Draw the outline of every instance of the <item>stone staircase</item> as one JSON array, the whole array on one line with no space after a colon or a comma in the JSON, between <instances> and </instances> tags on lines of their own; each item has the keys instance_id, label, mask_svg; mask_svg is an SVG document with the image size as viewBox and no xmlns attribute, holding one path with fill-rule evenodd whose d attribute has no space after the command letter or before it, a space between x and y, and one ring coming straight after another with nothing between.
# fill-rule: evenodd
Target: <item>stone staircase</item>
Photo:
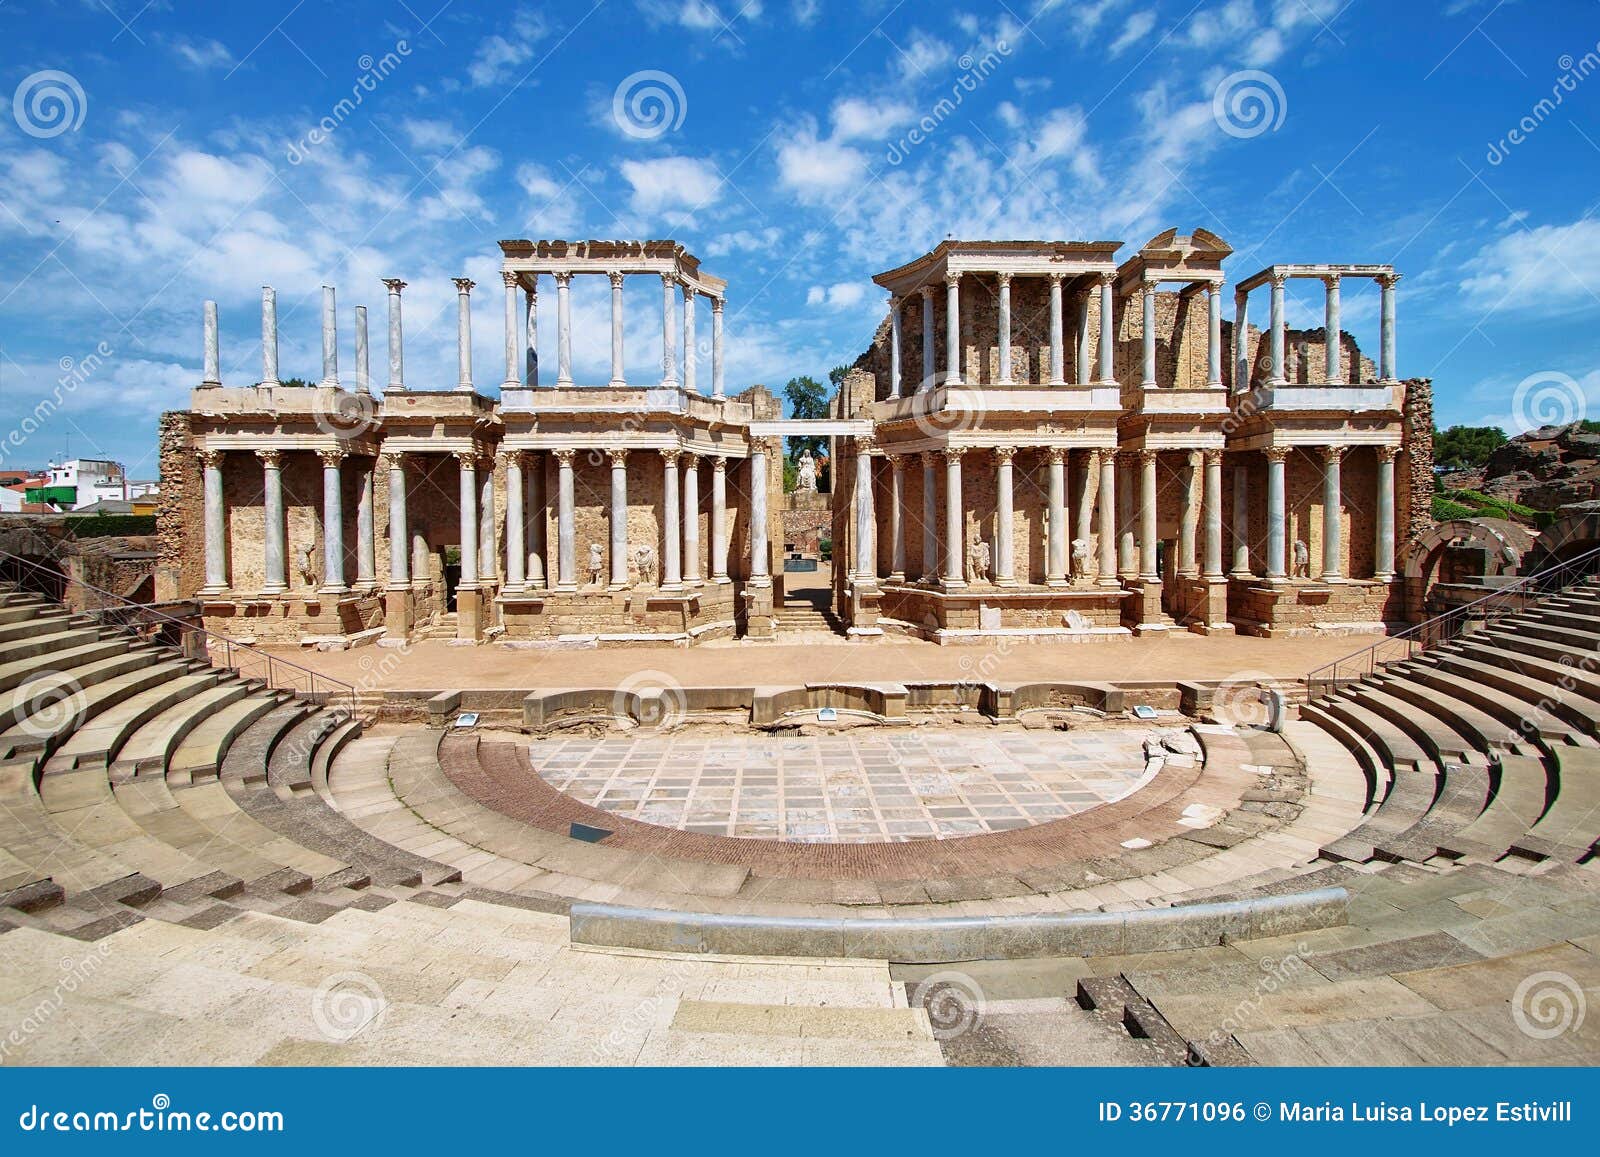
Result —
<instances>
[{"instance_id":1,"label":"stone staircase","mask_svg":"<svg viewBox=\"0 0 1600 1157\"><path fill-rule=\"evenodd\" d=\"M1320 727L1352 755L1368 782L1363 822L1322 849L1326 859L1350 861L1546 861L1581 862L1593 856L1600 833L1600 582L1587 577L1560 592L1535 601L1519 613L1491 618L1449 641L1387 664L1300 707L1300 717Z\"/></svg>"},{"instance_id":2,"label":"stone staircase","mask_svg":"<svg viewBox=\"0 0 1600 1157\"><path fill-rule=\"evenodd\" d=\"M842 635L846 633L844 624L833 609L830 590L820 589L790 592L781 605L775 608L775 620L779 633L808 633Z\"/></svg>"}]
</instances>

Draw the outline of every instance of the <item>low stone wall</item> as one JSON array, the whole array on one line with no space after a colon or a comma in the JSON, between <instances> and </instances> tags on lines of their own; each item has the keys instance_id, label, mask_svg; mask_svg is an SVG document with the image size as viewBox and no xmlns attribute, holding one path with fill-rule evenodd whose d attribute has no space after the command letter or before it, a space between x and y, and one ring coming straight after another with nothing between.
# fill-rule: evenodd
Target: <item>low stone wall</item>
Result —
<instances>
[{"instance_id":1,"label":"low stone wall","mask_svg":"<svg viewBox=\"0 0 1600 1157\"><path fill-rule=\"evenodd\" d=\"M1256 578L1232 579L1228 587L1229 617L1240 633L1268 637L1326 632L1380 633L1389 625L1405 623L1404 579L1381 583L1369 580L1353 580L1340 583L1294 582L1269 585Z\"/></svg>"},{"instance_id":2,"label":"low stone wall","mask_svg":"<svg viewBox=\"0 0 1600 1157\"><path fill-rule=\"evenodd\" d=\"M1245 940L1296 934L1346 925L1348 893L1341 887L1288 895L1125 912L914 919L770 917L666 911L584 903L571 906L570 939L575 944L682 953L889 960L906 963L943 963L969 960L1104 956L1189 949Z\"/></svg>"},{"instance_id":3,"label":"low stone wall","mask_svg":"<svg viewBox=\"0 0 1600 1157\"><path fill-rule=\"evenodd\" d=\"M734 636L738 603L734 583L722 583L693 588L680 594L639 588L616 591L592 590L572 592L541 591L512 596L500 595L499 621L505 628L504 638L511 640L549 640L564 637L597 637L597 642L611 639L633 643L682 643Z\"/></svg>"},{"instance_id":4,"label":"low stone wall","mask_svg":"<svg viewBox=\"0 0 1600 1157\"><path fill-rule=\"evenodd\" d=\"M985 587L949 593L928 587L894 584L883 587L879 604L880 626L945 644L1006 638L1009 631L1054 642L1127 635L1121 624L1124 591L1114 588L1055 589L1031 588L1020 590Z\"/></svg>"},{"instance_id":5,"label":"low stone wall","mask_svg":"<svg viewBox=\"0 0 1600 1157\"><path fill-rule=\"evenodd\" d=\"M323 598L295 595L234 600L202 600L205 628L239 642L280 646L298 646L315 637L352 636L384 626L384 607L382 591L374 593Z\"/></svg>"}]
</instances>

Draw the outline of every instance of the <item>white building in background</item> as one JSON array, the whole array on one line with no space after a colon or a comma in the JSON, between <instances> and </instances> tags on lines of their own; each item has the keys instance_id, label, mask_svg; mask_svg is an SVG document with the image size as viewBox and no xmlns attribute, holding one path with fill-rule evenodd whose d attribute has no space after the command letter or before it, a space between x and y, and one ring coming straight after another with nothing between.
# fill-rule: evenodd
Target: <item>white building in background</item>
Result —
<instances>
[{"instance_id":1,"label":"white building in background","mask_svg":"<svg viewBox=\"0 0 1600 1157\"><path fill-rule=\"evenodd\" d=\"M125 471L121 463L108 460L70 459L59 463L52 461L46 471L48 489L72 488L75 495L71 502L70 509L79 509L107 499L127 499Z\"/></svg>"},{"instance_id":2,"label":"white building in background","mask_svg":"<svg viewBox=\"0 0 1600 1157\"><path fill-rule=\"evenodd\" d=\"M146 496L155 496L160 494L160 483L158 478L148 480L127 480L125 484L126 498L130 500Z\"/></svg>"}]
</instances>

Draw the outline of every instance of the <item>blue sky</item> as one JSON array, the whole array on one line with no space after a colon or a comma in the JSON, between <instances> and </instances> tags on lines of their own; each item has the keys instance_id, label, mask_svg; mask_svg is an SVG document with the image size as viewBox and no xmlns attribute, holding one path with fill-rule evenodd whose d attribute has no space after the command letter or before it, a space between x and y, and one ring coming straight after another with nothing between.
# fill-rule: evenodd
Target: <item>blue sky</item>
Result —
<instances>
[{"instance_id":1,"label":"blue sky","mask_svg":"<svg viewBox=\"0 0 1600 1157\"><path fill-rule=\"evenodd\" d=\"M1600 221L1600 5L1588 0L1206 0L934 4L881 0L630 0L532 5L403 0L243 4L13 0L0 8L11 116L0 120L0 417L8 468L63 454L122 458L136 476L154 474L155 421L199 379L201 300L221 303L224 381L243 384L259 377L259 286L279 290L283 375L319 375L318 286L339 288L342 369L350 366L351 306L368 304L381 362L384 276L407 279L407 380L415 388L447 388L454 380L454 275L478 279L474 369L488 393L502 375L497 240L512 237L674 237L728 281L728 388L824 372L862 350L886 305L869 278L947 237L1123 240L1131 251L1165 227L1213 229L1234 245L1233 280L1275 261L1379 261L1399 267L1399 370L1433 377L1441 424L1600 414ZM605 380L607 292L603 279L581 279L574 295L578 379ZM629 286L628 371L645 380L659 352L659 287ZM1344 323L1375 354L1377 292L1347 287ZM1291 323L1320 325L1320 285L1291 290ZM48 419L24 423L43 396L65 399ZM81 365L82 381L62 390L63 365Z\"/></svg>"}]
</instances>

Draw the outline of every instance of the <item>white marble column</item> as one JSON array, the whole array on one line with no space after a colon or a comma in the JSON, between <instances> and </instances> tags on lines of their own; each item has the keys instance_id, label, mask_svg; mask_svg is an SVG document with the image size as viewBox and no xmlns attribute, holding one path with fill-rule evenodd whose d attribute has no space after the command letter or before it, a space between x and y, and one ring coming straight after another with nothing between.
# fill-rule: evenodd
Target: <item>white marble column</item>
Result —
<instances>
[{"instance_id":1,"label":"white marble column","mask_svg":"<svg viewBox=\"0 0 1600 1157\"><path fill-rule=\"evenodd\" d=\"M1249 471L1247 466L1236 465L1232 473L1233 481L1232 531L1233 539L1233 559L1231 573L1234 577L1250 577L1249 506Z\"/></svg>"},{"instance_id":2,"label":"white marble column","mask_svg":"<svg viewBox=\"0 0 1600 1157\"><path fill-rule=\"evenodd\" d=\"M403 454L390 452L380 456L380 462L388 471L390 578L389 590L407 590L410 586L409 559L409 535L407 505L407 486Z\"/></svg>"},{"instance_id":3,"label":"white marble column","mask_svg":"<svg viewBox=\"0 0 1600 1157\"><path fill-rule=\"evenodd\" d=\"M610 343L611 374L609 383L611 387L620 388L626 385L624 366L624 302L623 298L624 274L616 270L610 270L608 276L611 288L610 303L611 336Z\"/></svg>"},{"instance_id":4,"label":"white marble column","mask_svg":"<svg viewBox=\"0 0 1600 1157\"><path fill-rule=\"evenodd\" d=\"M934 287L925 285L919 289L922 308L922 376L917 389L927 389L937 380L935 366L936 351L934 305Z\"/></svg>"},{"instance_id":5,"label":"white marble column","mask_svg":"<svg viewBox=\"0 0 1600 1157\"><path fill-rule=\"evenodd\" d=\"M901 298L891 295L889 303L890 315L890 381L889 398L900 398L902 390L902 329Z\"/></svg>"},{"instance_id":6,"label":"white marble column","mask_svg":"<svg viewBox=\"0 0 1600 1157\"><path fill-rule=\"evenodd\" d=\"M1341 332L1341 276L1335 273L1324 277L1325 293L1325 381L1330 384L1343 384L1344 378L1340 338Z\"/></svg>"},{"instance_id":7,"label":"white marble column","mask_svg":"<svg viewBox=\"0 0 1600 1157\"><path fill-rule=\"evenodd\" d=\"M1115 348L1114 287L1115 274L1110 271L1100 274L1100 308L1099 365L1098 381L1102 384L1115 384L1114 352Z\"/></svg>"},{"instance_id":8,"label":"white marble column","mask_svg":"<svg viewBox=\"0 0 1600 1157\"><path fill-rule=\"evenodd\" d=\"M557 462L558 469L557 506L557 562L556 581L558 590L573 591L577 588L574 465L575 450L568 448L556 448L551 451Z\"/></svg>"},{"instance_id":9,"label":"white marble column","mask_svg":"<svg viewBox=\"0 0 1600 1157\"><path fill-rule=\"evenodd\" d=\"M727 458L723 454L713 455L712 498L710 525L710 564L712 581L719 583L730 582L727 567L728 550L726 490Z\"/></svg>"},{"instance_id":10,"label":"white marble column","mask_svg":"<svg viewBox=\"0 0 1600 1157\"><path fill-rule=\"evenodd\" d=\"M966 587L964 561L964 507L962 493L962 448L948 447L942 451L946 469L944 534L945 556L944 584L951 588Z\"/></svg>"},{"instance_id":11,"label":"white marble column","mask_svg":"<svg viewBox=\"0 0 1600 1157\"><path fill-rule=\"evenodd\" d=\"M282 452L277 449L260 449L255 452L263 467L264 499L263 503L264 531L264 562L261 595L281 594L287 590L286 564L287 560L285 514L281 476Z\"/></svg>"},{"instance_id":12,"label":"white marble column","mask_svg":"<svg viewBox=\"0 0 1600 1157\"><path fill-rule=\"evenodd\" d=\"M478 456L475 450L455 451L459 466L459 528L460 574L457 590L478 590L478 561L479 539L477 512L478 490L476 473Z\"/></svg>"},{"instance_id":13,"label":"white marble column","mask_svg":"<svg viewBox=\"0 0 1600 1157\"><path fill-rule=\"evenodd\" d=\"M407 283L399 279L382 279L388 294L388 342L389 376L387 391L404 391L403 364L403 346L401 292Z\"/></svg>"},{"instance_id":14,"label":"white marble column","mask_svg":"<svg viewBox=\"0 0 1600 1157\"><path fill-rule=\"evenodd\" d=\"M661 585L663 589L677 590L682 587L680 503L678 467L680 450L668 448L659 451L663 464L663 483L662 578Z\"/></svg>"},{"instance_id":15,"label":"white marble column","mask_svg":"<svg viewBox=\"0 0 1600 1157\"><path fill-rule=\"evenodd\" d=\"M711 298L712 312L712 398L721 399L726 398L725 387L723 335L724 299L719 296Z\"/></svg>"},{"instance_id":16,"label":"white marble column","mask_svg":"<svg viewBox=\"0 0 1600 1157\"><path fill-rule=\"evenodd\" d=\"M683 456L683 503L682 526L683 558L682 563L683 581L687 584L699 586L703 582L700 564L699 529L699 455L686 451Z\"/></svg>"},{"instance_id":17,"label":"white marble column","mask_svg":"<svg viewBox=\"0 0 1600 1157\"><path fill-rule=\"evenodd\" d=\"M217 387L221 385L220 376L220 341L217 302L206 300L203 304L203 366L201 387Z\"/></svg>"},{"instance_id":18,"label":"white marble column","mask_svg":"<svg viewBox=\"0 0 1600 1157\"><path fill-rule=\"evenodd\" d=\"M270 286L262 286L262 386L272 387L280 384L278 374L278 332L275 289Z\"/></svg>"},{"instance_id":19,"label":"white marble column","mask_svg":"<svg viewBox=\"0 0 1600 1157\"><path fill-rule=\"evenodd\" d=\"M1397 381L1396 356L1396 302L1395 289L1400 275L1390 274L1377 278L1381 288L1381 306L1380 361L1379 376L1381 381L1392 382Z\"/></svg>"},{"instance_id":20,"label":"white marble column","mask_svg":"<svg viewBox=\"0 0 1600 1157\"><path fill-rule=\"evenodd\" d=\"M1068 561L1065 460L1069 452L1064 447L1052 446L1044 449L1047 465L1046 586L1066 586Z\"/></svg>"},{"instance_id":21,"label":"white marble column","mask_svg":"<svg viewBox=\"0 0 1600 1157\"><path fill-rule=\"evenodd\" d=\"M960 300L960 274L947 274L945 279L946 289L946 385L963 385L961 371Z\"/></svg>"},{"instance_id":22,"label":"white marble column","mask_svg":"<svg viewBox=\"0 0 1600 1157\"><path fill-rule=\"evenodd\" d=\"M889 492L888 502L889 530L891 546L891 562L889 580L895 582L904 582L906 578L906 548L904 528L904 454L885 454L890 467Z\"/></svg>"},{"instance_id":23,"label":"white marble column","mask_svg":"<svg viewBox=\"0 0 1600 1157\"><path fill-rule=\"evenodd\" d=\"M1326 582L1342 582L1342 479L1341 462L1345 447L1338 445L1323 446L1324 467L1323 486L1323 555L1322 580Z\"/></svg>"},{"instance_id":24,"label":"white marble column","mask_svg":"<svg viewBox=\"0 0 1600 1157\"><path fill-rule=\"evenodd\" d=\"M629 584L628 541L627 459L629 452L627 448L615 448L608 451L610 463L609 572L611 589L625 589Z\"/></svg>"},{"instance_id":25,"label":"white marble column","mask_svg":"<svg viewBox=\"0 0 1600 1157\"><path fill-rule=\"evenodd\" d=\"M751 442L750 472L751 478L751 524L750 528L751 554L750 586L760 588L771 587L768 529L768 481L769 457L776 452L776 444L766 439L756 439Z\"/></svg>"},{"instance_id":26,"label":"white marble column","mask_svg":"<svg viewBox=\"0 0 1600 1157\"><path fill-rule=\"evenodd\" d=\"M492 582L499 578L500 571L496 541L495 490L495 459L491 456L486 456L480 461L481 474L479 480L480 497L479 512L479 577L481 582Z\"/></svg>"},{"instance_id":27,"label":"white marble column","mask_svg":"<svg viewBox=\"0 0 1600 1157\"><path fill-rule=\"evenodd\" d=\"M358 590L369 591L376 589L375 534L375 475L376 459L361 467L357 514L357 572L356 583Z\"/></svg>"},{"instance_id":28,"label":"white marble column","mask_svg":"<svg viewBox=\"0 0 1600 1157\"><path fill-rule=\"evenodd\" d=\"M452 278L458 293L458 378L456 390L468 392L473 390L471 362L471 324L470 291L476 285L470 278Z\"/></svg>"},{"instance_id":29,"label":"white marble column","mask_svg":"<svg viewBox=\"0 0 1600 1157\"><path fill-rule=\"evenodd\" d=\"M1376 447L1377 460L1376 483L1376 535L1374 580L1386 582L1394 579L1396 544L1395 507L1395 459L1400 447L1394 445L1381 445Z\"/></svg>"},{"instance_id":30,"label":"white marble column","mask_svg":"<svg viewBox=\"0 0 1600 1157\"><path fill-rule=\"evenodd\" d=\"M1281 385L1286 383L1285 316L1285 274L1275 273L1271 276L1270 321L1270 343L1271 363L1270 384Z\"/></svg>"},{"instance_id":31,"label":"white marble column","mask_svg":"<svg viewBox=\"0 0 1600 1157\"><path fill-rule=\"evenodd\" d=\"M525 485L523 467L525 454L518 449L502 453L506 483L506 591L520 591L526 587L527 552L526 541Z\"/></svg>"},{"instance_id":32,"label":"white marble column","mask_svg":"<svg viewBox=\"0 0 1600 1157\"><path fill-rule=\"evenodd\" d=\"M1100 477L1098 500L1099 537L1098 584L1104 586L1117 586L1119 582L1117 573L1115 523L1116 501L1116 454L1114 450L1107 448L1098 452Z\"/></svg>"},{"instance_id":33,"label":"white marble column","mask_svg":"<svg viewBox=\"0 0 1600 1157\"><path fill-rule=\"evenodd\" d=\"M368 313L366 305L357 305L354 310L355 320L355 361L356 383L361 392L370 396L372 392L371 385L369 349Z\"/></svg>"},{"instance_id":34,"label":"white marble column","mask_svg":"<svg viewBox=\"0 0 1600 1157\"><path fill-rule=\"evenodd\" d=\"M1117 568L1119 576L1129 579L1136 578L1138 570L1136 557L1137 551L1136 515L1134 508L1138 478L1138 451L1122 451L1117 454L1118 466L1124 476L1119 491L1119 502L1117 508L1117 547L1118 555Z\"/></svg>"},{"instance_id":35,"label":"white marble column","mask_svg":"<svg viewBox=\"0 0 1600 1157\"><path fill-rule=\"evenodd\" d=\"M322 353L323 371L320 384L329 387L339 387L339 380L337 361L336 324L336 308L335 291L333 287L324 285L322 289Z\"/></svg>"},{"instance_id":36,"label":"white marble column","mask_svg":"<svg viewBox=\"0 0 1600 1157\"><path fill-rule=\"evenodd\" d=\"M1140 286L1142 313L1142 356L1141 387L1145 389L1156 388L1156 299L1157 287L1155 283L1147 282Z\"/></svg>"},{"instance_id":37,"label":"white marble column","mask_svg":"<svg viewBox=\"0 0 1600 1157\"><path fill-rule=\"evenodd\" d=\"M572 343L570 289L573 274L568 270L554 273L557 290L558 359L556 384L558 388L569 388L573 385L572 368Z\"/></svg>"},{"instance_id":38,"label":"white marble column","mask_svg":"<svg viewBox=\"0 0 1600 1157\"><path fill-rule=\"evenodd\" d=\"M937 456L935 452L925 451L920 454L922 469L922 566L919 581L931 583L938 581L939 572L938 512L937 495Z\"/></svg>"},{"instance_id":39,"label":"white marble column","mask_svg":"<svg viewBox=\"0 0 1600 1157\"><path fill-rule=\"evenodd\" d=\"M1073 537L1090 543L1092 535L1092 518L1096 506L1099 483L1099 450L1090 450L1085 456L1078 486L1075 526Z\"/></svg>"},{"instance_id":40,"label":"white marble column","mask_svg":"<svg viewBox=\"0 0 1600 1157\"><path fill-rule=\"evenodd\" d=\"M1011 288L1012 274L1000 271L997 275L998 287L998 335L998 384L1011 384L1013 379L1012 370L1011 341Z\"/></svg>"},{"instance_id":41,"label":"white marble column","mask_svg":"<svg viewBox=\"0 0 1600 1157\"><path fill-rule=\"evenodd\" d=\"M1146 449L1139 452L1141 479L1139 502L1139 578L1146 581L1156 581L1160 576L1157 567L1157 475L1158 451Z\"/></svg>"},{"instance_id":42,"label":"white marble column","mask_svg":"<svg viewBox=\"0 0 1600 1157\"><path fill-rule=\"evenodd\" d=\"M1191 450L1185 454L1182 480L1180 510L1178 524L1176 574L1189 578L1198 572L1196 541L1199 516L1198 501L1200 494L1197 484L1201 467L1201 456L1199 451Z\"/></svg>"},{"instance_id":43,"label":"white marble column","mask_svg":"<svg viewBox=\"0 0 1600 1157\"><path fill-rule=\"evenodd\" d=\"M1233 389L1235 393L1249 391L1253 378L1248 327L1248 293L1243 290L1235 290L1235 317L1233 331L1233 366L1234 372Z\"/></svg>"},{"instance_id":44,"label":"white marble column","mask_svg":"<svg viewBox=\"0 0 1600 1157\"><path fill-rule=\"evenodd\" d=\"M1265 451L1268 463L1267 476L1267 545L1265 567L1265 577L1269 580L1282 580L1287 576L1286 563L1287 530L1286 517L1286 461L1289 451L1287 447L1270 447Z\"/></svg>"},{"instance_id":45,"label":"white marble column","mask_svg":"<svg viewBox=\"0 0 1600 1157\"><path fill-rule=\"evenodd\" d=\"M662 359L662 386L677 386L678 380L675 325L675 296L677 281L676 276L669 274L662 274L663 294L663 336Z\"/></svg>"},{"instance_id":46,"label":"white marble column","mask_svg":"<svg viewBox=\"0 0 1600 1157\"><path fill-rule=\"evenodd\" d=\"M1211 284L1206 287L1208 314L1208 363L1207 384L1210 389L1221 389L1223 385L1222 368L1223 350L1221 331L1222 315L1222 305L1220 285Z\"/></svg>"},{"instance_id":47,"label":"white marble column","mask_svg":"<svg viewBox=\"0 0 1600 1157\"><path fill-rule=\"evenodd\" d=\"M855 482L853 498L855 521L855 564L853 577L857 582L876 583L877 577L876 533L871 452L875 445L871 437L858 437L854 439L855 457Z\"/></svg>"},{"instance_id":48,"label":"white marble column","mask_svg":"<svg viewBox=\"0 0 1600 1157\"><path fill-rule=\"evenodd\" d=\"M1204 492L1202 505L1204 521L1204 552L1203 575L1207 580L1219 580L1223 578L1222 517L1222 450L1209 449L1204 452Z\"/></svg>"},{"instance_id":49,"label":"white marble column","mask_svg":"<svg viewBox=\"0 0 1600 1157\"><path fill-rule=\"evenodd\" d=\"M1075 339L1076 351L1075 377L1074 385L1089 385L1093 380L1093 350L1088 341L1091 294L1087 289L1075 294L1077 305L1077 318Z\"/></svg>"},{"instance_id":50,"label":"white marble column","mask_svg":"<svg viewBox=\"0 0 1600 1157\"><path fill-rule=\"evenodd\" d=\"M526 484L525 540L526 544L526 586L530 589L545 589L549 581L547 525L546 458L542 451L529 451L524 456L524 477Z\"/></svg>"},{"instance_id":51,"label":"white marble column","mask_svg":"<svg viewBox=\"0 0 1600 1157\"><path fill-rule=\"evenodd\" d=\"M682 325L683 329L683 387L686 392L692 394L697 393L697 362L695 308L696 289L687 282L682 285L683 305Z\"/></svg>"},{"instance_id":52,"label":"white marble column","mask_svg":"<svg viewBox=\"0 0 1600 1157\"><path fill-rule=\"evenodd\" d=\"M520 323L518 305L519 276L515 271L503 270L502 275L505 292L504 317L504 339L505 373L503 388L518 388L521 384L519 369L519 333Z\"/></svg>"},{"instance_id":53,"label":"white marble column","mask_svg":"<svg viewBox=\"0 0 1600 1157\"><path fill-rule=\"evenodd\" d=\"M539 387L537 304L537 289L538 275L529 273L526 278L525 303L526 314L525 321L524 373L525 385L530 389Z\"/></svg>"},{"instance_id":54,"label":"white marble column","mask_svg":"<svg viewBox=\"0 0 1600 1157\"><path fill-rule=\"evenodd\" d=\"M323 486L324 577L319 592L324 593L342 593L348 590L345 580L345 558L344 549L341 476L340 465L344 457L343 449L334 448L316 451L322 463Z\"/></svg>"},{"instance_id":55,"label":"white marble column","mask_svg":"<svg viewBox=\"0 0 1600 1157\"><path fill-rule=\"evenodd\" d=\"M1064 385L1065 361L1063 303L1063 274L1052 272L1049 276L1050 315L1050 363L1048 384L1052 386Z\"/></svg>"},{"instance_id":56,"label":"white marble column","mask_svg":"<svg viewBox=\"0 0 1600 1157\"><path fill-rule=\"evenodd\" d=\"M996 464L996 538L993 563L995 584L1003 586L1016 586L1014 555L1014 479L1013 462L1016 448L1008 446L994 448Z\"/></svg>"}]
</instances>

